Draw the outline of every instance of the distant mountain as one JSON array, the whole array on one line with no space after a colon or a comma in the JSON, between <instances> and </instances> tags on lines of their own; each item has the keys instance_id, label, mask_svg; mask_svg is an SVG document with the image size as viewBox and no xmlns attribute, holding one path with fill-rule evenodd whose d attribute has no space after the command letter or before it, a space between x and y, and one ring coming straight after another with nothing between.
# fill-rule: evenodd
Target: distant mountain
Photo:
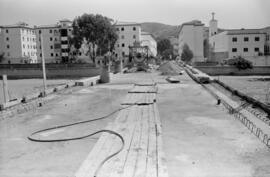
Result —
<instances>
[{"instance_id":1,"label":"distant mountain","mask_svg":"<svg viewBox=\"0 0 270 177\"><path fill-rule=\"evenodd\" d=\"M154 35L157 40L170 37L171 36L177 37L178 36L179 26L175 26L163 24L162 23L150 22L144 22L146 23L142 23L142 31L148 32Z\"/></svg>"}]
</instances>

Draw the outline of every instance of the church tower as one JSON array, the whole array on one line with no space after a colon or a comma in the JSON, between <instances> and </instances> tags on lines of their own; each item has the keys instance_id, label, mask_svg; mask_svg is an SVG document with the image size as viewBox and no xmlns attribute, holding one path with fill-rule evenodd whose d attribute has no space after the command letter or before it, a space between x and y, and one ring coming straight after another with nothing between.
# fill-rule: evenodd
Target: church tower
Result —
<instances>
[{"instance_id":1,"label":"church tower","mask_svg":"<svg viewBox=\"0 0 270 177\"><path fill-rule=\"evenodd\" d=\"M209 23L209 37L210 37L217 34L218 33L218 29L217 24L218 26L217 22L218 24L217 20L214 19L214 17L215 13L213 11L212 14L212 18Z\"/></svg>"}]
</instances>

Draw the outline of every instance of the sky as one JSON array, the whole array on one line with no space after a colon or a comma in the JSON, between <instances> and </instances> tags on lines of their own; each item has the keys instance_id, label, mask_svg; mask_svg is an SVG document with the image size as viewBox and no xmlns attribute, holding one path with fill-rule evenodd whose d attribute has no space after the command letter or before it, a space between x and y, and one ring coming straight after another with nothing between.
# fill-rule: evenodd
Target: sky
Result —
<instances>
[{"instance_id":1,"label":"sky","mask_svg":"<svg viewBox=\"0 0 270 177\"><path fill-rule=\"evenodd\" d=\"M8 25L23 21L31 25L37 25L54 24L61 19L66 18L72 20L76 17L86 13L101 14L118 21L133 22L158 22L171 25L180 25L185 22L190 21L195 19L200 20L207 26L211 17L211 13L215 12L215 17L218 21L218 26L221 28L258 28L270 26L270 0L0 0L0 25Z\"/></svg>"}]
</instances>

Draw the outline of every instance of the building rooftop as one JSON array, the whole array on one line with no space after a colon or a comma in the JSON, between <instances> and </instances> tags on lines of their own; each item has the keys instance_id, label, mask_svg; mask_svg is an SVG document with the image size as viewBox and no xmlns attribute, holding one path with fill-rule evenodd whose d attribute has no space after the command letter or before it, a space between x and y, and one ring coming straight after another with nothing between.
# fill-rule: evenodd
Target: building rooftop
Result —
<instances>
[{"instance_id":1,"label":"building rooftop","mask_svg":"<svg viewBox=\"0 0 270 177\"><path fill-rule=\"evenodd\" d=\"M139 26L137 25L141 26L141 23L133 22L116 22L116 26L135 26L133 25Z\"/></svg>"},{"instance_id":2,"label":"building rooftop","mask_svg":"<svg viewBox=\"0 0 270 177\"><path fill-rule=\"evenodd\" d=\"M5 28L24 28L33 29L33 27L32 26L28 26L30 25L24 22L17 22L17 23L9 25L3 25L0 27Z\"/></svg>"},{"instance_id":3,"label":"building rooftop","mask_svg":"<svg viewBox=\"0 0 270 177\"><path fill-rule=\"evenodd\" d=\"M198 26L204 26L204 25L201 21L197 20L191 20L193 21L183 23L180 27L179 32L182 30L183 26L189 25Z\"/></svg>"},{"instance_id":4,"label":"building rooftop","mask_svg":"<svg viewBox=\"0 0 270 177\"><path fill-rule=\"evenodd\" d=\"M229 35L244 34L264 34L266 33L261 30L263 29L229 29L228 31L227 29L227 34Z\"/></svg>"}]
</instances>

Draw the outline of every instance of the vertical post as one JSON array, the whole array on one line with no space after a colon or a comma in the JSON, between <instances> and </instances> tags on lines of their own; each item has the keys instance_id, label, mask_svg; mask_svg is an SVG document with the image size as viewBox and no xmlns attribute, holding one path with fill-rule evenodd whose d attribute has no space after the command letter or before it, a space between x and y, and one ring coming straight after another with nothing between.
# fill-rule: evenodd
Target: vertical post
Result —
<instances>
[{"instance_id":1,"label":"vertical post","mask_svg":"<svg viewBox=\"0 0 270 177\"><path fill-rule=\"evenodd\" d=\"M43 78L43 95L41 96L46 96L47 85L46 82L46 73L45 62L44 53L43 38L41 34L41 44L42 58L42 64Z\"/></svg>"},{"instance_id":2,"label":"vertical post","mask_svg":"<svg viewBox=\"0 0 270 177\"><path fill-rule=\"evenodd\" d=\"M3 81L3 87L4 99L4 103L10 102L9 101L8 88L7 79L7 75L2 75Z\"/></svg>"}]
</instances>

